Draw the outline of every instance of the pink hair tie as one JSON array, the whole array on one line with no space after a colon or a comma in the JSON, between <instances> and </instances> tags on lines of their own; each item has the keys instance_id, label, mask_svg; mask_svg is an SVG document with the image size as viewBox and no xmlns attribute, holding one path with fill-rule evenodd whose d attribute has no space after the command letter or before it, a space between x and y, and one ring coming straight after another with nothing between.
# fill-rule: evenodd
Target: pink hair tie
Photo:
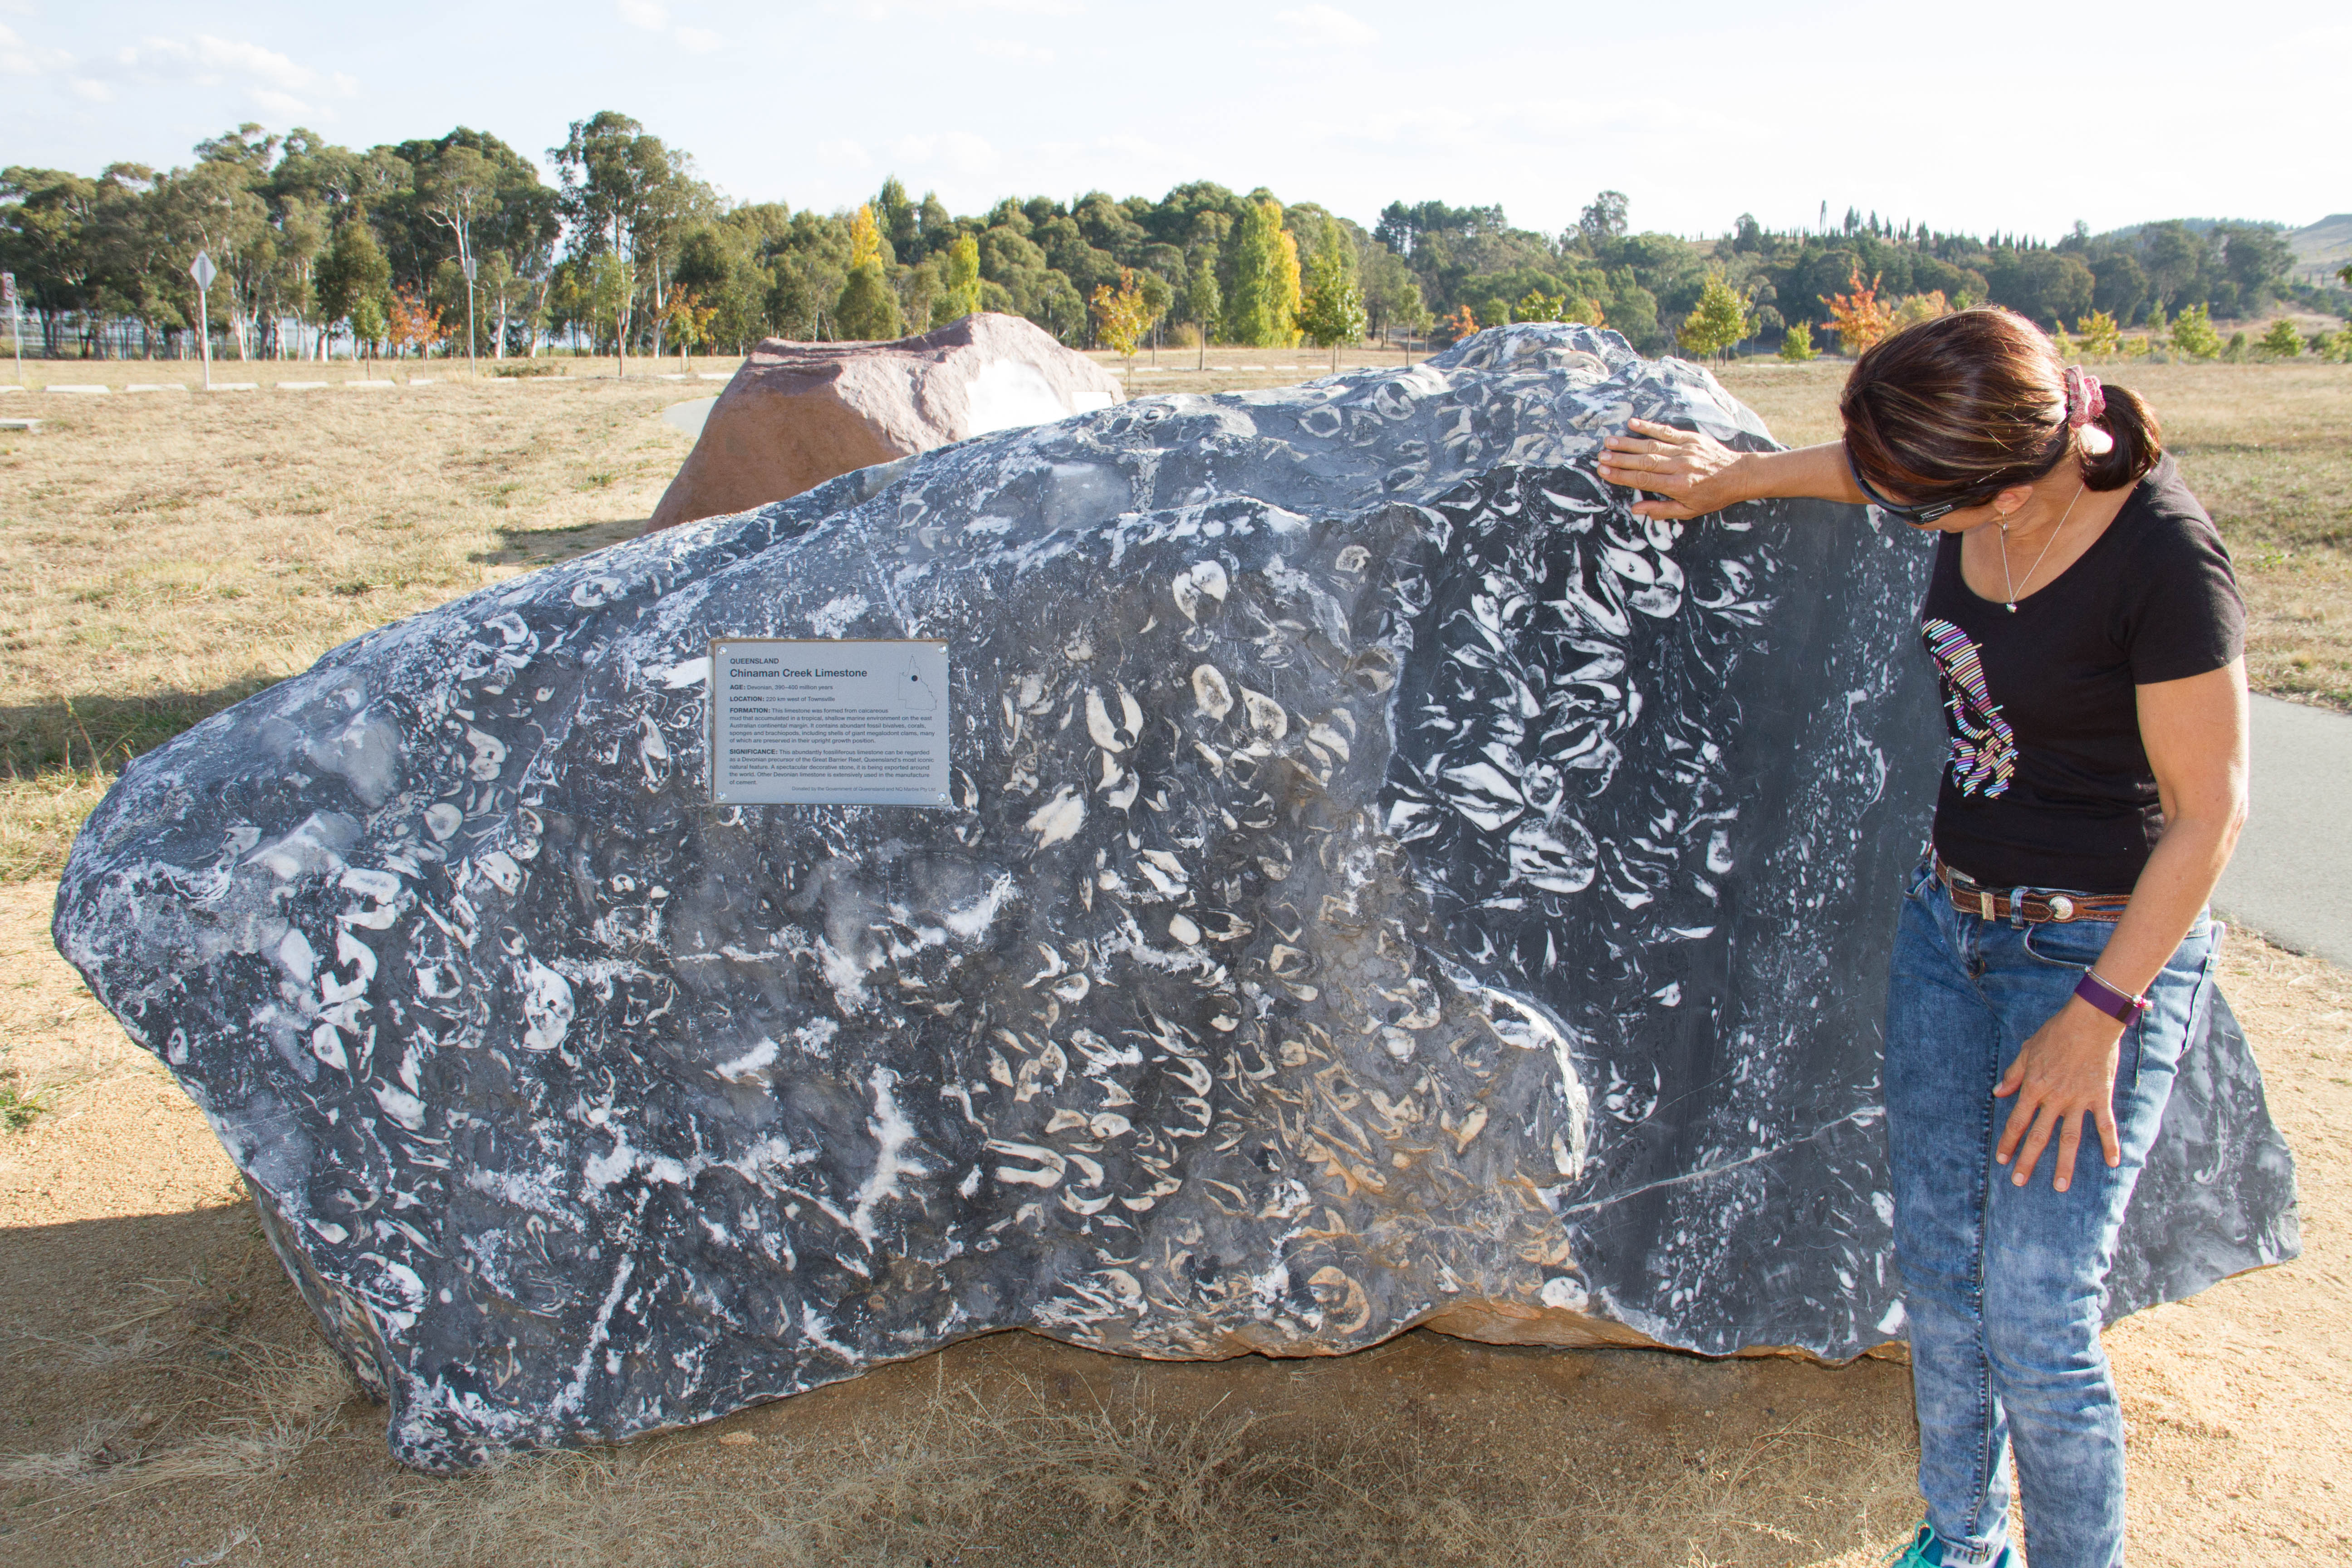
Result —
<instances>
[{"instance_id":1,"label":"pink hair tie","mask_svg":"<svg viewBox=\"0 0 2352 1568\"><path fill-rule=\"evenodd\" d=\"M2064 373L2066 422L2070 429L2078 429L2101 418L2105 409L2105 399L2103 385L2097 377L2076 367L2068 367Z\"/></svg>"}]
</instances>

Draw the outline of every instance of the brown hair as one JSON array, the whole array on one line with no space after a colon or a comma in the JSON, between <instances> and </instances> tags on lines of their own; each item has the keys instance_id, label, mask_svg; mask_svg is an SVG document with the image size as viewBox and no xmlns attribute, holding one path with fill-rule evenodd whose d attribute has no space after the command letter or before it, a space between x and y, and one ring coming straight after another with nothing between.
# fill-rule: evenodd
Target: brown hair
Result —
<instances>
[{"instance_id":1,"label":"brown hair","mask_svg":"<svg viewBox=\"0 0 2352 1568\"><path fill-rule=\"evenodd\" d=\"M1864 353L1847 380L1840 404L1848 458L1864 479L1914 504L1981 504L2004 488L2038 481L2073 455L2091 489L2114 490L2137 482L2162 456L2161 433L2152 410L2126 388L2105 387L2105 412L2094 422L2113 438L2108 451L2095 454L2077 442L2066 418L2065 368L2051 339L2031 321L2005 309L1973 308L1921 322L1889 336Z\"/></svg>"}]
</instances>

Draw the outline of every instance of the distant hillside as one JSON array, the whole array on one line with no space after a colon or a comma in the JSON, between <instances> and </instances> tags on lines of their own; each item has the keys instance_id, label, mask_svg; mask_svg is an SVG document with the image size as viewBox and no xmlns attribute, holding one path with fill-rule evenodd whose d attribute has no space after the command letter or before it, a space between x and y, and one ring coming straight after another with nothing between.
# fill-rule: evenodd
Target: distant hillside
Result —
<instances>
[{"instance_id":1,"label":"distant hillside","mask_svg":"<svg viewBox=\"0 0 2352 1568\"><path fill-rule=\"evenodd\" d=\"M2332 215L2287 236L2296 256L2293 275L2300 280L2316 283L2336 282L2336 271L2352 259L2352 213Z\"/></svg>"},{"instance_id":2,"label":"distant hillside","mask_svg":"<svg viewBox=\"0 0 2352 1568\"><path fill-rule=\"evenodd\" d=\"M2184 217L2171 220L2158 220L2128 226L2091 237L2094 241L2106 240L2119 243L2130 241L2158 222L2177 222L2193 234L2207 235L2226 224L2233 226L2284 230L2287 226L2275 220L2228 219L2206 217Z\"/></svg>"}]
</instances>

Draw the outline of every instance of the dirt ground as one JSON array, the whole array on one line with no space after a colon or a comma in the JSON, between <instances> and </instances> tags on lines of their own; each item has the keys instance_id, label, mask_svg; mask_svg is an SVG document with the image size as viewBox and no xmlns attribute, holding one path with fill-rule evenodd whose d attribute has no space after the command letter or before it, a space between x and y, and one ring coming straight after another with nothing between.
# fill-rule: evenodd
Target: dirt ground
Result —
<instances>
[{"instance_id":1,"label":"dirt ground","mask_svg":"<svg viewBox=\"0 0 2352 1568\"><path fill-rule=\"evenodd\" d=\"M0 1564L1803 1563L1863 1568L1890 1551L1916 1521L1906 1369L1884 1359L1830 1369L1792 1360L1710 1361L1645 1352L1504 1350L1416 1332L1351 1358L1139 1363L1009 1333L620 1450L526 1460L480 1477L433 1479L385 1458L381 1411L360 1397L310 1329L215 1141L165 1071L131 1046L48 947L52 849L106 780L85 762L87 798L58 792L56 826L29 816L0 889ZM257 394L254 401L178 415L121 393L72 405L58 427L0 455L0 735L14 759L53 770L52 741L97 711L131 750L374 623L619 535L642 518L683 450L651 416L705 389L657 382L527 391L445 386L406 403L369 404L370 392ZM2137 1316L2110 1334L2129 1424L2135 1563L2352 1562L2352 974L2238 936L2225 979L2300 1162L2305 1258ZM2270 464L2231 405L2237 382L2171 388L2238 517L2297 519L2285 547L2317 563L2303 574L2317 614L2348 620L2326 520L2347 503L2321 446L2344 423L2342 388L2276 367L2263 392L2291 405L2297 456ZM1727 378L1789 438L1810 439L1835 395L1811 371L1737 368ZM1318 373L1314 353L1235 356L1204 376L1164 351L1168 389L1273 384ZM73 367L77 379L163 380L157 367Z\"/></svg>"}]
</instances>

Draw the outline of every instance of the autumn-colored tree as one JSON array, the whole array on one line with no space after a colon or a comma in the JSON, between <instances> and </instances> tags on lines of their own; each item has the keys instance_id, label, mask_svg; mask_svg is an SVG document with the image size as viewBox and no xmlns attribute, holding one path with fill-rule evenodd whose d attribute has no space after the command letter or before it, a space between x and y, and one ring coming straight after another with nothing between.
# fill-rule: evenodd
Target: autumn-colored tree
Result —
<instances>
[{"instance_id":1,"label":"autumn-colored tree","mask_svg":"<svg viewBox=\"0 0 2352 1568\"><path fill-rule=\"evenodd\" d=\"M1438 327L1453 342L1462 342L1482 329L1471 307L1465 303L1439 319Z\"/></svg>"},{"instance_id":2,"label":"autumn-colored tree","mask_svg":"<svg viewBox=\"0 0 2352 1568\"><path fill-rule=\"evenodd\" d=\"M1133 268L1121 268L1118 287L1115 291L1108 283L1098 285L1090 300L1099 342L1120 355L1131 378L1135 354L1156 317Z\"/></svg>"},{"instance_id":3,"label":"autumn-colored tree","mask_svg":"<svg viewBox=\"0 0 2352 1568\"><path fill-rule=\"evenodd\" d=\"M2087 355L2103 358L2112 357L2121 350L2122 339L2118 323L2111 311L2095 310L2077 319L2075 328L2080 336L2082 352Z\"/></svg>"},{"instance_id":4,"label":"autumn-colored tree","mask_svg":"<svg viewBox=\"0 0 2352 1568\"><path fill-rule=\"evenodd\" d=\"M1882 276L1876 273L1867 286L1863 283L1857 265L1850 274L1849 293L1822 297L1822 301L1831 312L1830 327L1838 334L1844 352L1857 356L1885 337L1893 327L1890 310L1877 297Z\"/></svg>"},{"instance_id":5,"label":"autumn-colored tree","mask_svg":"<svg viewBox=\"0 0 2352 1568\"><path fill-rule=\"evenodd\" d=\"M1791 363L1806 363L1818 357L1818 352L1812 344L1810 324L1803 322L1795 322L1788 326L1778 352L1780 359Z\"/></svg>"},{"instance_id":6,"label":"autumn-colored tree","mask_svg":"<svg viewBox=\"0 0 2352 1568\"><path fill-rule=\"evenodd\" d=\"M1252 347L1289 347L1297 342L1296 319L1301 294L1300 271L1296 240L1283 226L1283 207L1269 197L1245 203L1232 243L1232 289L1225 298L1226 334L1232 341Z\"/></svg>"},{"instance_id":7,"label":"autumn-colored tree","mask_svg":"<svg viewBox=\"0 0 2352 1568\"><path fill-rule=\"evenodd\" d=\"M943 290L934 308L933 318L936 322L951 321L982 310L980 261L977 239L970 234L960 235L948 249Z\"/></svg>"},{"instance_id":8,"label":"autumn-colored tree","mask_svg":"<svg viewBox=\"0 0 2352 1568\"><path fill-rule=\"evenodd\" d=\"M1700 358L1722 353L1754 331L1754 317L1720 271L1709 271L1704 281L1699 300L1676 332L1679 344L1685 352Z\"/></svg>"},{"instance_id":9,"label":"autumn-colored tree","mask_svg":"<svg viewBox=\"0 0 2352 1568\"><path fill-rule=\"evenodd\" d=\"M694 290L679 288L673 290L665 307L665 319L669 329L675 334L680 349L682 369L691 374L690 349L710 342L711 323L719 311L717 304L705 304L700 295Z\"/></svg>"},{"instance_id":10,"label":"autumn-colored tree","mask_svg":"<svg viewBox=\"0 0 2352 1568\"><path fill-rule=\"evenodd\" d=\"M389 338L397 349L416 348L420 358L428 353L432 345L449 334L437 311L407 289L394 293L389 310Z\"/></svg>"},{"instance_id":11,"label":"autumn-colored tree","mask_svg":"<svg viewBox=\"0 0 2352 1568\"><path fill-rule=\"evenodd\" d=\"M853 217L851 228L851 249L850 265L853 269L868 262L880 262L882 239L870 205L861 205Z\"/></svg>"},{"instance_id":12,"label":"autumn-colored tree","mask_svg":"<svg viewBox=\"0 0 2352 1568\"><path fill-rule=\"evenodd\" d=\"M1938 289L1903 298L1895 304L1890 319L1890 332L1904 331L1911 326L1951 313L1951 307L1943 290Z\"/></svg>"},{"instance_id":13,"label":"autumn-colored tree","mask_svg":"<svg viewBox=\"0 0 2352 1568\"><path fill-rule=\"evenodd\" d=\"M1580 322L1598 329L1607 325L1606 312L1599 300L1589 298L1577 298L1560 319L1570 321Z\"/></svg>"},{"instance_id":14,"label":"autumn-colored tree","mask_svg":"<svg viewBox=\"0 0 2352 1568\"><path fill-rule=\"evenodd\" d=\"M897 292L890 285L884 257L883 239L869 205L861 205L852 219L850 264L847 278L835 305L835 324L849 339L856 341L881 341L901 337L907 329Z\"/></svg>"},{"instance_id":15,"label":"autumn-colored tree","mask_svg":"<svg viewBox=\"0 0 2352 1568\"><path fill-rule=\"evenodd\" d=\"M1538 289L1531 289L1514 304L1512 312L1515 320L1522 321L1553 321L1569 320L1567 294L1547 295Z\"/></svg>"}]
</instances>

